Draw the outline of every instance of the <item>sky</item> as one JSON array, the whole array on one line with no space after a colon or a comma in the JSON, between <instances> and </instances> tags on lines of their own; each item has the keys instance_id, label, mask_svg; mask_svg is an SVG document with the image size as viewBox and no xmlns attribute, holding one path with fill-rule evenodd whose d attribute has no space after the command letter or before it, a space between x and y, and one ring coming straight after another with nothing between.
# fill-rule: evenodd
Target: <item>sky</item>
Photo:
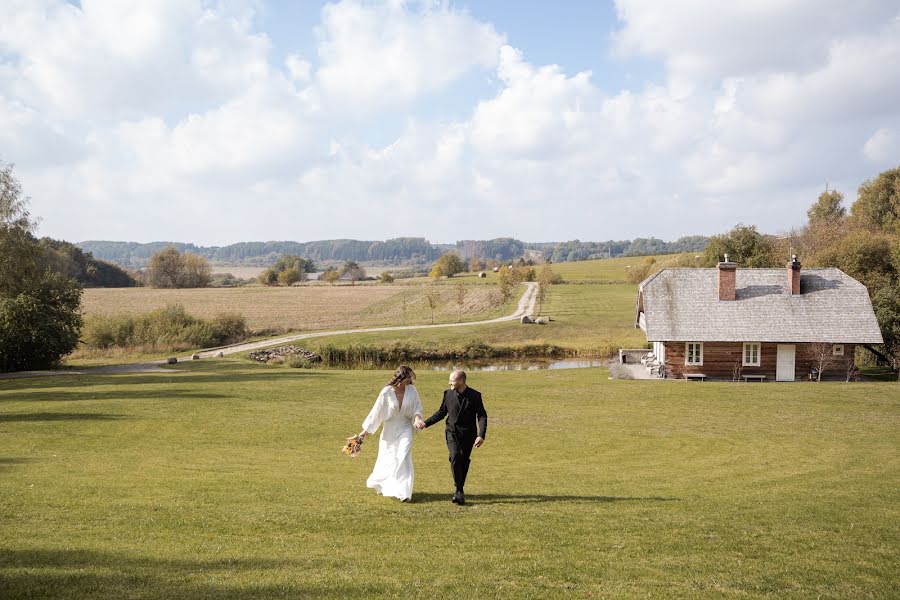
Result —
<instances>
[{"instance_id":1,"label":"sky","mask_svg":"<svg viewBox=\"0 0 900 600\"><path fill-rule=\"evenodd\" d=\"M862 182L900 164L900 4L895 0L576 1L502 0L343 0L325 3L264 0L81 0L0 0L0 161L15 164L14 171L40 221L38 234L66 240L180 241L213 246L255 240L383 239L410 236L441 243L508 236L528 241L603 240L716 234L743 223L773 234L804 224L806 210L826 187L844 192L849 207Z\"/></svg>"}]
</instances>

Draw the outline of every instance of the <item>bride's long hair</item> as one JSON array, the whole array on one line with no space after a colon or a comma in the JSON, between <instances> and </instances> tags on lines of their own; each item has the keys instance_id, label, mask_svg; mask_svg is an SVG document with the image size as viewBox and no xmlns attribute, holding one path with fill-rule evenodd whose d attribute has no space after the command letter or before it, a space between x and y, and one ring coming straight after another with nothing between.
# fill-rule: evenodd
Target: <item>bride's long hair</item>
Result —
<instances>
[{"instance_id":1,"label":"bride's long hair","mask_svg":"<svg viewBox=\"0 0 900 600\"><path fill-rule=\"evenodd\" d=\"M415 373L413 369L405 365L400 365L396 370L393 377L388 385L391 387L394 387L402 381L408 378L412 378L413 382L415 381Z\"/></svg>"}]
</instances>

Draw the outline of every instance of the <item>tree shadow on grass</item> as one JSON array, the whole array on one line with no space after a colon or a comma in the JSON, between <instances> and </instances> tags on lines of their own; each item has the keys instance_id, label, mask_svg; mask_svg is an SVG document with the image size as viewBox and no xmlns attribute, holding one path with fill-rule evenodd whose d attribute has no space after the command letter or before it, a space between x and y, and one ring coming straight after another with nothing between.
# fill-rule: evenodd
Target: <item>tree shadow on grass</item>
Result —
<instances>
[{"instance_id":1,"label":"tree shadow on grass","mask_svg":"<svg viewBox=\"0 0 900 600\"><path fill-rule=\"evenodd\" d=\"M243 369L224 368L220 371L210 369L198 370L172 370L168 372L142 373L91 373L87 368L84 375L70 374L13 379L0 379L0 392L7 390L40 390L58 388L74 389L100 385L157 385L168 382L189 383L193 385L213 383L237 384L276 380L279 382L306 381L313 379L329 379L333 377L332 373L275 367L264 368L250 366Z\"/></svg>"},{"instance_id":2,"label":"tree shadow on grass","mask_svg":"<svg viewBox=\"0 0 900 600\"><path fill-rule=\"evenodd\" d=\"M100 413L44 413L26 413L0 414L0 423L29 422L72 421L82 420L95 421L108 421L126 419L124 415Z\"/></svg>"},{"instance_id":3,"label":"tree shadow on grass","mask_svg":"<svg viewBox=\"0 0 900 600\"><path fill-rule=\"evenodd\" d=\"M326 573L330 567L321 560L302 559L226 558L213 560L173 558L160 558L84 550L27 550L0 548L0 598L32 597L89 598L213 598L229 600L245 599L342 597L361 598L392 592L373 582L362 585L342 582L326 583L310 581L302 575L313 572ZM248 582L238 584L221 581L237 577ZM294 573L287 582L283 572ZM269 584L266 580L279 582Z\"/></svg>"},{"instance_id":4,"label":"tree shadow on grass","mask_svg":"<svg viewBox=\"0 0 900 600\"><path fill-rule=\"evenodd\" d=\"M12 470L16 466L29 464L37 461L30 458L10 457L6 457L4 458L0 458L0 472Z\"/></svg>"},{"instance_id":5,"label":"tree shadow on grass","mask_svg":"<svg viewBox=\"0 0 900 600\"><path fill-rule=\"evenodd\" d=\"M118 400L123 401L146 400L211 400L232 398L226 394L198 392L179 387L177 388L162 388L158 390L149 390L145 391L130 389L125 390L97 391L93 389L83 390L34 391L20 394L0 395L0 402L58 402Z\"/></svg>"},{"instance_id":6,"label":"tree shadow on grass","mask_svg":"<svg viewBox=\"0 0 900 600\"><path fill-rule=\"evenodd\" d=\"M601 503L624 502L676 502L682 499L674 497L661 497L657 496L641 497L593 496L562 495L520 494L466 494L466 505L517 504L546 503L564 502L569 503ZM413 492L413 503L449 502L452 494L447 493Z\"/></svg>"}]
</instances>

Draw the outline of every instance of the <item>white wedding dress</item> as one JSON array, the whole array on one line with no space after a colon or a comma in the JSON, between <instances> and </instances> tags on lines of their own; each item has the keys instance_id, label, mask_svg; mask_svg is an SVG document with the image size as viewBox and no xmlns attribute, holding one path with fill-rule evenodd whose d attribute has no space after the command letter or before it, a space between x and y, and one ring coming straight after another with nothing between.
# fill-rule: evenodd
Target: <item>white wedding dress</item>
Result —
<instances>
[{"instance_id":1,"label":"white wedding dress","mask_svg":"<svg viewBox=\"0 0 900 600\"><path fill-rule=\"evenodd\" d=\"M380 425L383 425L378 454L374 468L367 481L367 486L376 490L379 494L404 500L411 499L414 473L411 450L414 432L414 417L422 414L422 404L417 391L413 385L407 385L401 409L393 387L387 386L382 389L371 411L364 421L362 427L370 434L374 434Z\"/></svg>"}]
</instances>

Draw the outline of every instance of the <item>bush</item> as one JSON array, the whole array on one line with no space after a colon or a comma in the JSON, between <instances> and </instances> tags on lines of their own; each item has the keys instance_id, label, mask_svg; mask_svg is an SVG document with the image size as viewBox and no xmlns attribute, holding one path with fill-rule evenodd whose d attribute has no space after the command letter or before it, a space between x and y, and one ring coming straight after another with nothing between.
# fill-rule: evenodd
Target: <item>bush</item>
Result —
<instances>
[{"instance_id":1,"label":"bush","mask_svg":"<svg viewBox=\"0 0 900 600\"><path fill-rule=\"evenodd\" d=\"M46 270L43 277L32 289L14 296L0 296L0 372L49 368L56 365L62 357L74 350L78 343L82 320L80 313L81 286L75 281Z\"/></svg>"},{"instance_id":2,"label":"bush","mask_svg":"<svg viewBox=\"0 0 900 600\"><path fill-rule=\"evenodd\" d=\"M244 317L236 314L219 314L209 321L188 315L182 305L170 305L162 309L138 315L90 315L86 319L81 343L90 348L118 348L127 349L140 347L157 350L169 350L221 346L237 342L247 337L248 331Z\"/></svg>"}]
</instances>

